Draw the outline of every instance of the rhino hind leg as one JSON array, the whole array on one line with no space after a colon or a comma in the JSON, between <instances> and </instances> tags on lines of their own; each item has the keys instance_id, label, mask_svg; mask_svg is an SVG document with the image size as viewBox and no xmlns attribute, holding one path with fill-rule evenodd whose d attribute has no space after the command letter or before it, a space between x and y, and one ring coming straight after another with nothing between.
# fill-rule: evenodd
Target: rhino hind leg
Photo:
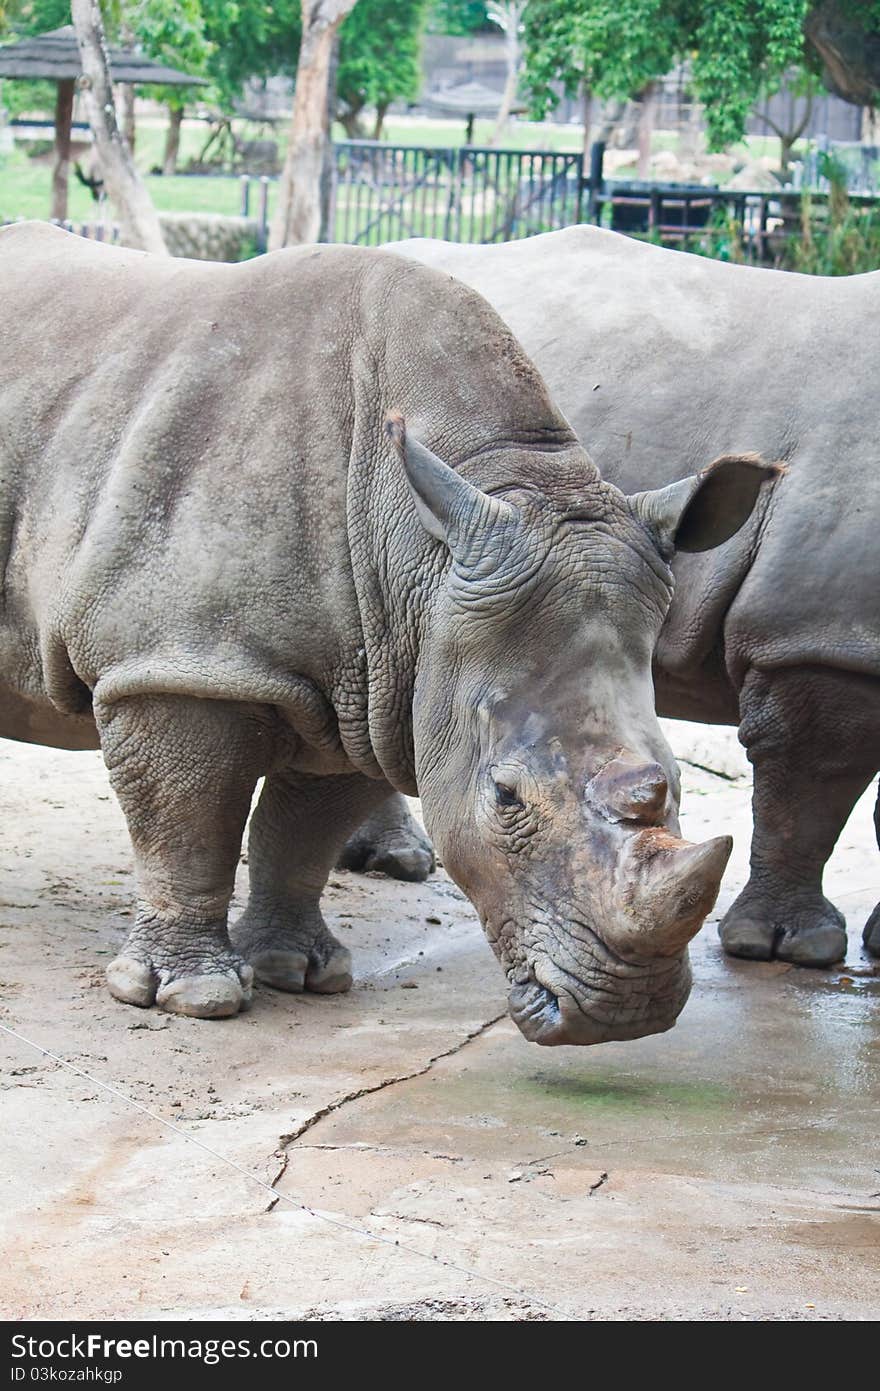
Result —
<instances>
[{"instance_id":1,"label":"rhino hind leg","mask_svg":"<svg viewBox=\"0 0 880 1391\"><path fill-rule=\"evenodd\" d=\"M119 955L107 968L108 987L117 1000L143 1008L154 1004L172 1013L208 1018L230 1017L249 1003L254 971L231 945L227 931L227 912L253 789L267 754L268 730L239 706L227 702L160 696L131 698L96 711L102 747L114 789L126 816L135 853L138 881L138 908L135 926Z\"/></svg>"},{"instance_id":2,"label":"rhino hind leg","mask_svg":"<svg viewBox=\"0 0 880 1391\"><path fill-rule=\"evenodd\" d=\"M863 934L863 942L866 949L873 956L880 957L880 903L878 903L866 923ZM878 797L875 805L874 818L875 832L878 846L880 850L880 788L878 788Z\"/></svg>"},{"instance_id":3,"label":"rhino hind leg","mask_svg":"<svg viewBox=\"0 0 880 1391\"><path fill-rule=\"evenodd\" d=\"M437 866L431 842L413 817L403 796L395 793L389 796L383 803L348 840L338 861L339 868L357 871L377 871L399 880L422 883Z\"/></svg>"},{"instance_id":4,"label":"rhino hind leg","mask_svg":"<svg viewBox=\"0 0 880 1391\"><path fill-rule=\"evenodd\" d=\"M259 981L287 992L341 993L352 987L351 954L326 927L319 905L321 893L348 834L388 792L387 786L358 775L322 777L278 773L268 776L251 822L248 845L251 892L246 910L232 928L232 937L238 951L250 962Z\"/></svg>"},{"instance_id":5,"label":"rhino hind leg","mask_svg":"<svg viewBox=\"0 0 880 1391\"><path fill-rule=\"evenodd\" d=\"M793 668L770 672L751 672L742 688L740 737L754 766L753 827L750 879L718 929L725 952L733 956L762 960L777 959L804 966L827 968L847 955L846 919L822 892L823 869L856 801L872 780L880 756L877 683L847 673Z\"/></svg>"}]
</instances>

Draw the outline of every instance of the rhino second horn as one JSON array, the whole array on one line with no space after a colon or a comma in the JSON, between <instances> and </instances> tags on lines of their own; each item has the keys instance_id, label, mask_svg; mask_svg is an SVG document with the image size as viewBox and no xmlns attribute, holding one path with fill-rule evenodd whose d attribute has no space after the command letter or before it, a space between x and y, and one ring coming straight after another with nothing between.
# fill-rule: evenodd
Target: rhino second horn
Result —
<instances>
[{"instance_id":1,"label":"rhino second horn","mask_svg":"<svg viewBox=\"0 0 880 1391\"><path fill-rule=\"evenodd\" d=\"M663 769L656 761L647 762L623 754L612 760L589 783L586 790L586 800L606 819L616 822L627 820L644 824L659 825L664 819L668 793L668 783Z\"/></svg>"}]
</instances>

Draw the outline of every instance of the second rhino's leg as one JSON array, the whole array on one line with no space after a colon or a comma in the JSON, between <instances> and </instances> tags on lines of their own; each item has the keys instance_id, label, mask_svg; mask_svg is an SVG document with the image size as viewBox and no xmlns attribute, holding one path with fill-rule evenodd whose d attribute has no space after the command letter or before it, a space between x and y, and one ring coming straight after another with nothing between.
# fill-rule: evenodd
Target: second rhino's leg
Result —
<instances>
[{"instance_id":1,"label":"second rhino's leg","mask_svg":"<svg viewBox=\"0 0 880 1391\"><path fill-rule=\"evenodd\" d=\"M339 868L361 871L379 871L399 880L422 882L437 867L431 842L413 817L404 796L392 792L348 840L338 861Z\"/></svg>"},{"instance_id":2,"label":"second rhino's leg","mask_svg":"<svg viewBox=\"0 0 880 1391\"><path fill-rule=\"evenodd\" d=\"M846 954L845 918L822 893L823 869L854 806L878 767L878 683L848 673L794 668L767 672L751 671L742 689L740 735L754 768L753 827L750 879L719 927L723 948L731 955L764 960L774 957L805 966L828 967Z\"/></svg>"},{"instance_id":3,"label":"second rhino's leg","mask_svg":"<svg viewBox=\"0 0 880 1391\"><path fill-rule=\"evenodd\" d=\"M252 965L259 979L277 988L296 992L307 989L321 993L340 993L351 987L351 963L349 951L334 938L324 922L318 903L326 881L350 832L388 793L387 784L358 775L314 776L302 774L277 773L267 777L250 826L248 845L250 895L246 910L231 930L235 945Z\"/></svg>"},{"instance_id":4,"label":"second rhino's leg","mask_svg":"<svg viewBox=\"0 0 880 1391\"><path fill-rule=\"evenodd\" d=\"M270 721L259 709L223 701L169 696L132 697L95 711L102 747L114 790L125 813L135 853L139 904L135 926L119 956L107 967L107 979L112 994L121 1001L142 1007L155 1003L168 1011L202 1017L232 1016L249 998L253 972L229 944L227 912L254 785L271 760L273 737Z\"/></svg>"},{"instance_id":5,"label":"second rhino's leg","mask_svg":"<svg viewBox=\"0 0 880 1391\"><path fill-rule=\"evenodd\" d=\"M876 957L880 957L880 903L878 903L869 917L863 932L863 940L866 950ZM877 843L880 850L880 788L878 788L878 795L874 812L874 824Z\"/></svg>"}]
</instances>

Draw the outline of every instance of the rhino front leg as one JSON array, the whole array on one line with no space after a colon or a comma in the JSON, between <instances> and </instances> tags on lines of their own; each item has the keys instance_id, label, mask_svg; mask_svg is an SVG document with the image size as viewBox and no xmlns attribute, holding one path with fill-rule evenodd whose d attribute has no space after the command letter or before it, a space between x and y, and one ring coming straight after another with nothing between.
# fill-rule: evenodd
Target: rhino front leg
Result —
<instances>
[{"instance_id":1,"label":"rhino front leg","mask_svg":"<svg viewBox=\"0 0 880 1391\"><path fill-rule=\"evenodd\" d=\"M876 957L880 957L880 903L878 903L867 921L863 934L863 941L867 951ZM874 818L875 833L879 850L880 848L880 788L878 788L878 797L875 805Z\"/></svg>"},{"instance_id":2,"label":"rhino front leg","mask_svg":"<svg viewBox=\"0 0 880 1391\"><path fill-rule=\"evenodd\" d=\"M847 944L845 918L821 892L824 867L855 803L877 770L879 720L877 684L850 674L793 668L771 672L751 672L742 689L740 737L754 766L753 827L750 879L719 927L722 944L730 955L755 959L779 959L805 966L826 967L845 957Z\"/></svg>"},{"instance_id":3,"label":"rhino front leg","mask_svg":"<svg viewBox=\"0 0 880 1391\"><path fill-rule=\"evenodd\" d=\"M200 1017L233 1016L250 999L253 971L232 948L227 933L227 915L245 825L256 780L271 760L272 728L258 710L226 702L173 697L129 698L96 712L103 752L114 789L126 816L135 854L138 888L137 923L118 957L107 967L107 980L112 994L121 1001L144 1007L155 1003L167 1011Z\"/></svg>"},{"instance_id":4,"label":"rhino front leg","mask_svg":"<svg viewBox=\"0 0 880 1391\"><path fill-rule=\"evenodd\" d=\"M250 825L248 852L251 888L248 906L232 930L233 941L261 981L284 991L332 993L347 991L352 984L350 952L329 932L320 911L319 901L327 879L351 830L388 794L387 785L355 774L323 777L287 773L268 776Z\"/></svg>"},{"instance_id":5,"label":"rhino front leg","mask_svg":"<svg viewBox=\"0 0 880 1391\"><path fill-rule=\"evenodd\" d=\"M435 870L436 863L431 842L413 817L403 796L392 792L346 843L338 862L338 867L358 871L380 871L393 878L414 882L422 882Z\"/></svg>"}]
</instances>

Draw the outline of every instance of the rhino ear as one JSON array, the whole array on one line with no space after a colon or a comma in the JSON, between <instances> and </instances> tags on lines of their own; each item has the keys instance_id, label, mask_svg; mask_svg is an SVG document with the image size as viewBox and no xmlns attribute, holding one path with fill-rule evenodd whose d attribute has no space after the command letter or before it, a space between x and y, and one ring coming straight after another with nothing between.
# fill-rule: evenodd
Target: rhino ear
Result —
<instances>
[{"instance_id":1,"label":"rhino ear","mask_svg":"<svg viewBox=\"0 0 880 1391\"><path fill-rule=\"evenodd\" d=\"M412 497L420 520L427 532L447 545L459 567L475 578L491 572L496 566L510 528L516 520L516 510L511 504L486 494L462 477L418 441L407 434L403 416L393 412L386 420L385 431L402 461Z\"/></svg>"},{"instance_id":2,"label":"rhino ear","mask_svg":"<svg viewBox=\"0 0 880 1391\"><path fill-rule=\"evenodd\" d=\"M719 457L697 474L660 489L633 495L630 502L638 517L655 533L663 548L691 552L705 551L721 545L737 532L751 516L763 485L785 471L785 466L779 463L767 464L759 455L747 455Z\"/></svg>"}]
</instances>

